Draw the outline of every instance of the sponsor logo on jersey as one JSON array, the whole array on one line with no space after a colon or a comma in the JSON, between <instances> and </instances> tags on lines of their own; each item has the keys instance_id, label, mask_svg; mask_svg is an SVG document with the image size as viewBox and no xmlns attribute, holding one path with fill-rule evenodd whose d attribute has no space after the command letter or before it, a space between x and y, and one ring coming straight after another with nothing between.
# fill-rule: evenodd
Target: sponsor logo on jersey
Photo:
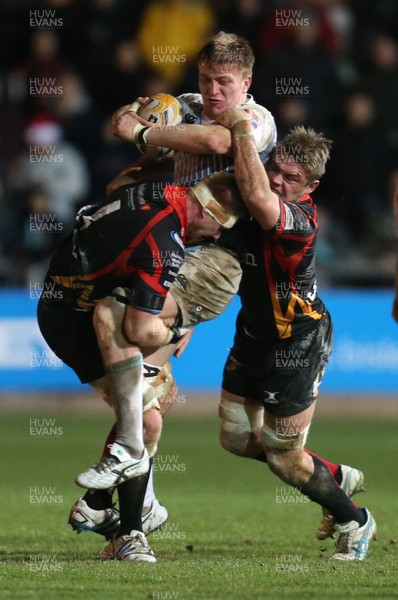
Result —
<instances>
[{"instance_id":1,"label":"sponsor logo on jersey","mask_svg":"<svg viewBox=\"0 0 398 600\"><path fill-rule=\"evenodd\" d=\"M257 114L251 113L251 123L254 128L260 127L259 126L263 123L262 122L260 118Z\"/></svg>"},{"instance_id":2,"label":"sponsor logo on jersey","mask_svg":"<svg viewBox=\"0 0 398 600\"><path fill-rule=\"evenodd\" d=\"M263 401L270 404L278 404L279 402L279 400L275 396L281 392L275 391L277 392L273 392L265 390L262 392L264 393L264 397Z\"/></svg>"},{"instance_id":3,"label":"sponsor logo on jersey","mask_svg":"<svg viewBox=\"0 0 398 600\"><path fill-rule=\"evenodd\" d=\"M244 264L248 266L257 267L259 266L257 262L256 263L256 258L254 254L246 252L243 260Z\"/></svg>"},{"instance_id":4,"label":"sponsor logo on jersey","mask_svg":"<svg viewBox=\"0 0 398 600\"><path fill-rule=\"evenodd\" d=\"M292 211L287 204L284 205L285 209L285 230L293 230L294 228L294 217Z\"/></svg>"},{"instance_id":5,"label":"sponsor logo on jersey","mask_svg":"<svg viewBox=\"0 0 398 600\"><path fill-rule=\"evenodd\" d=\"M170 234L173 240L184 250L185 250L185 248L180 236L176 231L171 231Z\"/></svg>"},{"instance_id":6,"label":"sponsor logo on jersey","mask_svg":"<svg viewBox=\"0 0 398 600\"><path fill-rule=\"evenodd\" d=\"M183 122L189 124L194 124L199 120L197 116L193 114L187 113L189 114L184 115Z\"/></svg>"}]
</instances>

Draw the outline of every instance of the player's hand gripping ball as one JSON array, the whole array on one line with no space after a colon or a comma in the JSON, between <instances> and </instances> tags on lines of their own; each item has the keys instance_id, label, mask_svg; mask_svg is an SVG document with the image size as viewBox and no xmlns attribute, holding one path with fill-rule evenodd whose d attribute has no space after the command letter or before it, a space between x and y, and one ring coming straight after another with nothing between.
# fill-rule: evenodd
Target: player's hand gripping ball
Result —
<instances>
[{"instance_id":1,"label":"player's hand gripping ball","mask_svg":"<svg viewBox=\"0 0 398 600\"><path fill-rule=\"evenodd\" d=\"M148 102L144 105L139 107L137 114L146 120L160 126L177 125L181 123L182 117L179 101L172 95L163 93L159 93L152 96ZM144 154L156 158L163 156L170 152L169 148L153 146L146 144L140 144L136 147Z\"/></svg>"}]
</instances>

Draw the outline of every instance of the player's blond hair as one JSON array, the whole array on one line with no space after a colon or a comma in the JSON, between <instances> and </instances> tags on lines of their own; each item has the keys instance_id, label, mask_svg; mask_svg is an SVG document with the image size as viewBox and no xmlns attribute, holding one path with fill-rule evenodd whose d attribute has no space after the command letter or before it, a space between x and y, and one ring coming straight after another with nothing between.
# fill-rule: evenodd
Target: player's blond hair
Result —
<instances>
[{"instance_id":1,"label":"player's blond hair","mask_svg":"<svg viewBox=\"0 0 398 600\"><path fill-rule=\"evenodd\" d=\"M249 42L244 38L235 34L220 31L210 39L208 43L199 51L197 58L198 64L205 63L212 67L234 67L241 71L245 77L252 74L255 59L254 54Z\"/></svg>"},{"instance_id":2,"label":"player's blond hair","mask_svg":"<svg viewBox=\"0 0 398 600\"><path fill-rule=\"evenodd\" d=\"M316 132L314 129L301 126L296 126L280 141L276 145L272 153L272 160L276 162L280 161L289 162L294 162L302 167L308 178L309 182L319 179L325 172L326 164L330 156L330 149L333 142L328 139L321 133Z\"/></svg>"}]
</instances>

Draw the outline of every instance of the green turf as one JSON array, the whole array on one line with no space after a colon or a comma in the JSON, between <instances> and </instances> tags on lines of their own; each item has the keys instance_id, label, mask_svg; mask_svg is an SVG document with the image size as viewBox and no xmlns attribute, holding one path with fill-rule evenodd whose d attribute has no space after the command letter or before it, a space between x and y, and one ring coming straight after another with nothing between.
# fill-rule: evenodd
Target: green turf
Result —
<instances>
[{"instance_id":1,"label":"green turf","mask_svg":"<svg viewBox=\"0 0 398 600\"><path fill-rule=\"evenodd\" d=\"M159 557L156 565L103 563L97 557L104 544L101 537L91 534L76 535L66 523L68 511L80 492L73 482L75 474L95 461L109 422L102 417L51 415L54 435L31 435L32 420L43 415L6 417L2 415L1 455L2 459L1 482L0 598L71 599L77 598L150 600L193 599L218 600L275 599L398 598L398 512L397 489L398 423L393 421L341 420L330 422L315 420L311 430L309 447L325 457L358 466L366 472L366 493L356 497L371 509L378 523L379 539L371 545L368 559L362 563L340 563L328 560L333 550L333 541L319 542L314 537L321 510L316 505L303 501L259 463L233 457L220 448L217 441L218 425L216 419L184 419L168 417L158 454L156 486L158 496L169 509L170 519L164 531L152 534L150 544Z\"/></svg>"}]
</instances>

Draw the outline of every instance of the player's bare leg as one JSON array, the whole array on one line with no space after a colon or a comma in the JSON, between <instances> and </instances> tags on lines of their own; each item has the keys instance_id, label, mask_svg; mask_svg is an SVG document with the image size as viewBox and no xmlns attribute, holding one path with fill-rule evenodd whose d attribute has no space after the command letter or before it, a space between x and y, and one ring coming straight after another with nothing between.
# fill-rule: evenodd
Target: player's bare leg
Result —
<instances>
[{"instance_id":1,"label":"player's bare leg","mask_svg":"<svg viewBox=\"0 0 398 600\"><path fill-rule=\"evenodd\" d=\"M148 403L155 403L156 409L151 409L150 414L158 408L157 416L162 425L163 416L175 402L178 395L178 390L175 382L171 374L171 366L168 360L177 347L168 346L160 349L155 353L145 358L144 368L145 372L144 390L144 440L151 457L156 450L149 445L158 443L161 433L161 428L156 432L156 427L159 423L148 419L147 409ZM157 500L154 487L153 464L151 464L142 511L142 524L144 533L149 533L158 529L168 520L168 510Z\"/></svg>"},{"instance_id":2,"label":"player's bare leg","mask_svg":"<svg viewBox=\"0 0 398 600\"><path fill-rule=\"evenodd\" d=\"M231 393L222 389L222 396L219 409L219 413L221 421L220 440L222 447L235 455L247 458L252 458L265 463L267 459L262 440L262 429L264 421L264 409L261 403ZM314 454L305 448L305 453L315 458L327 468L336 482L349 497L360 491L364 490L363 485L364 477L361 471L349 466L332 463ZM323 517L318 527L317 538L323 540L329 537L334 537L335 527L335 518L323 507ZM286 423L285 418L279 418L279 425Z\"/></svg>"},{"instance_id":3,"label":"player's bare leg","mask_svg":"<svg viewBox=\"0 0 398 600\"><path fill-rule=\"evenodd\" d=\"M312 500L328 509L339 522L356 521L361 525L366 521L363 513L346 495L336 483L329 470L318 457L312 456L303 450L315 407L315 402L309 408L293 416L278 417L265 411L265 416L263 430L263 444L269 468L284 481L298 489Z\"/></svg>"},{"instance_id":4,"label":"player's bare leg","mask_svg":"<svg viewBox=\"0 0 398 600\"><path fill-rule=\"evenodd\" d=\"M158 528L164 523L168 515L166 510L159 503L156 512L154 503L156 499L152 500L149 510L144 509L144 498L150 473L144 476L138 477L121 484L117 488L119 498L120 520L120 528L115 538L108 543L101 556L104 560L115 558L120 560L154 562L156 559L145 538L145 534ZM145 444L152 462L152 458L156 451L157 443L160 438L162 426L162 419L159 400L176 388L168 368L158 368L153 365L147 365L149 373L157 370L157 374L153 374L148 379L150 383L146 382L144 394L144 436Z\"/></svg>"},{"instance_id":5,"label":"player's bare leg","mask_svg":"<svg viewBox=\"0 0 398 600\"><path fill-rule=\"evenodd\" d=\"M142 355L139 349L127 341L123 335L122 321L124 313L124 306L111 297L106 297L99 302L94 312L93 322L97 337L99 347L109 382L116 416L117 427L115 440L110 449L110 457L102 460L96 465L79 475L76 480L79 486L89 489L106 489L114 486L128 479L147 473L149 469L149 458L143 442L142 413L142 397L143 387L142 383L143 367Z\"/></svg>"},{"instance_id":6,"label":"player's bare leg","mask_svg":"<svg viewBox=\"0 0 398 600\"><path fill-rule=\"evenodd\" d=\"M336 529L340 535L336 543L337 551L332 557L336 560L363 560L366 556L369 543L376 535L376 525L372 516L369 511L354 504L334 479L326 465L317 457L304 452L304 446L315 407L315 402L310 407L298 414L291 416L276 417L265 410L265 416L263 430L263 443L269 468L285 482L294 487L313 501L327 509L333 516L336 522Z\"/></svg>"},{"instance_id":7,"label":"player's bare leg","mask_svg":"<svg viewBox=\"0 0 398 600\"><path fill-rule=\"evenodd\" d=\"M93 322L97 337L99 347L111 386L111 390L117 421L117 428L115 442L126 448L133 458L141 458L144 449L142 426L142 393L143 359L140 349L127 342L123 334L122 321L122 306L113 298L105 298L98 303L94 312Z\"/></svg>"},{"instance_id":8,"label":"player's bare leg","mask_svg":"<svg viewBox=\"0 0 398 600\"><path fill-rule=\"evenodd\" d=\"M145 364L143 430L144 442L150 457L154 455L161 435L162 427L162 416L175 401L178 394L177 387L171 374L171 367L167 361L165 366L161 368L153 364ZM114 489L109 490L88 490L85 495L76 502L71 509L68 521L75 530L96 532L110 539L118 535L120 524L119 516L114 507L112 496ZM131 519L137 519L137 515L143 515L139 530L136 521L133 529L141 531L147 534L160 528L168 518L168 513L165 507L159 503L155 496L146 493L143 507L136 504L141 495L141 477L130 481L136 482L124 487L122 491L123 497L131 497L131 501L126 500L120 508L120 515L127 528L131 527ZM104 401L112 407L113 403L111 388L107 375L91 384ZM116 425L114 425L108 435L102 453L102 458L109 457L109 449L113 444L116 433ZM170 354L170 350L151 356L151 360L161 362ZM152 475L152 469L149 470L149 479Z\"/></svg>"},{"instance_id":9,"label":"player's bare leg","mask_svg":"<svg viewBox=\"0 0 398 600\"><path fill-rule=\"evenodd\" d=\"M220 436L220 440L222 447L232 453L245 458L252 458L265 463L268 461L264 450L263 441L263 430L265 412L262 404L258 401L249 399L235 395L225 390L222 390L222 396L219 408L219 414L221 421ZM340 465L327 461L308 450L304 448L304 452L322 461L328 469L338 484L340 484L342 480ZM282 417L279 421L283 421Z\"/></svg>"}]
</instances>

